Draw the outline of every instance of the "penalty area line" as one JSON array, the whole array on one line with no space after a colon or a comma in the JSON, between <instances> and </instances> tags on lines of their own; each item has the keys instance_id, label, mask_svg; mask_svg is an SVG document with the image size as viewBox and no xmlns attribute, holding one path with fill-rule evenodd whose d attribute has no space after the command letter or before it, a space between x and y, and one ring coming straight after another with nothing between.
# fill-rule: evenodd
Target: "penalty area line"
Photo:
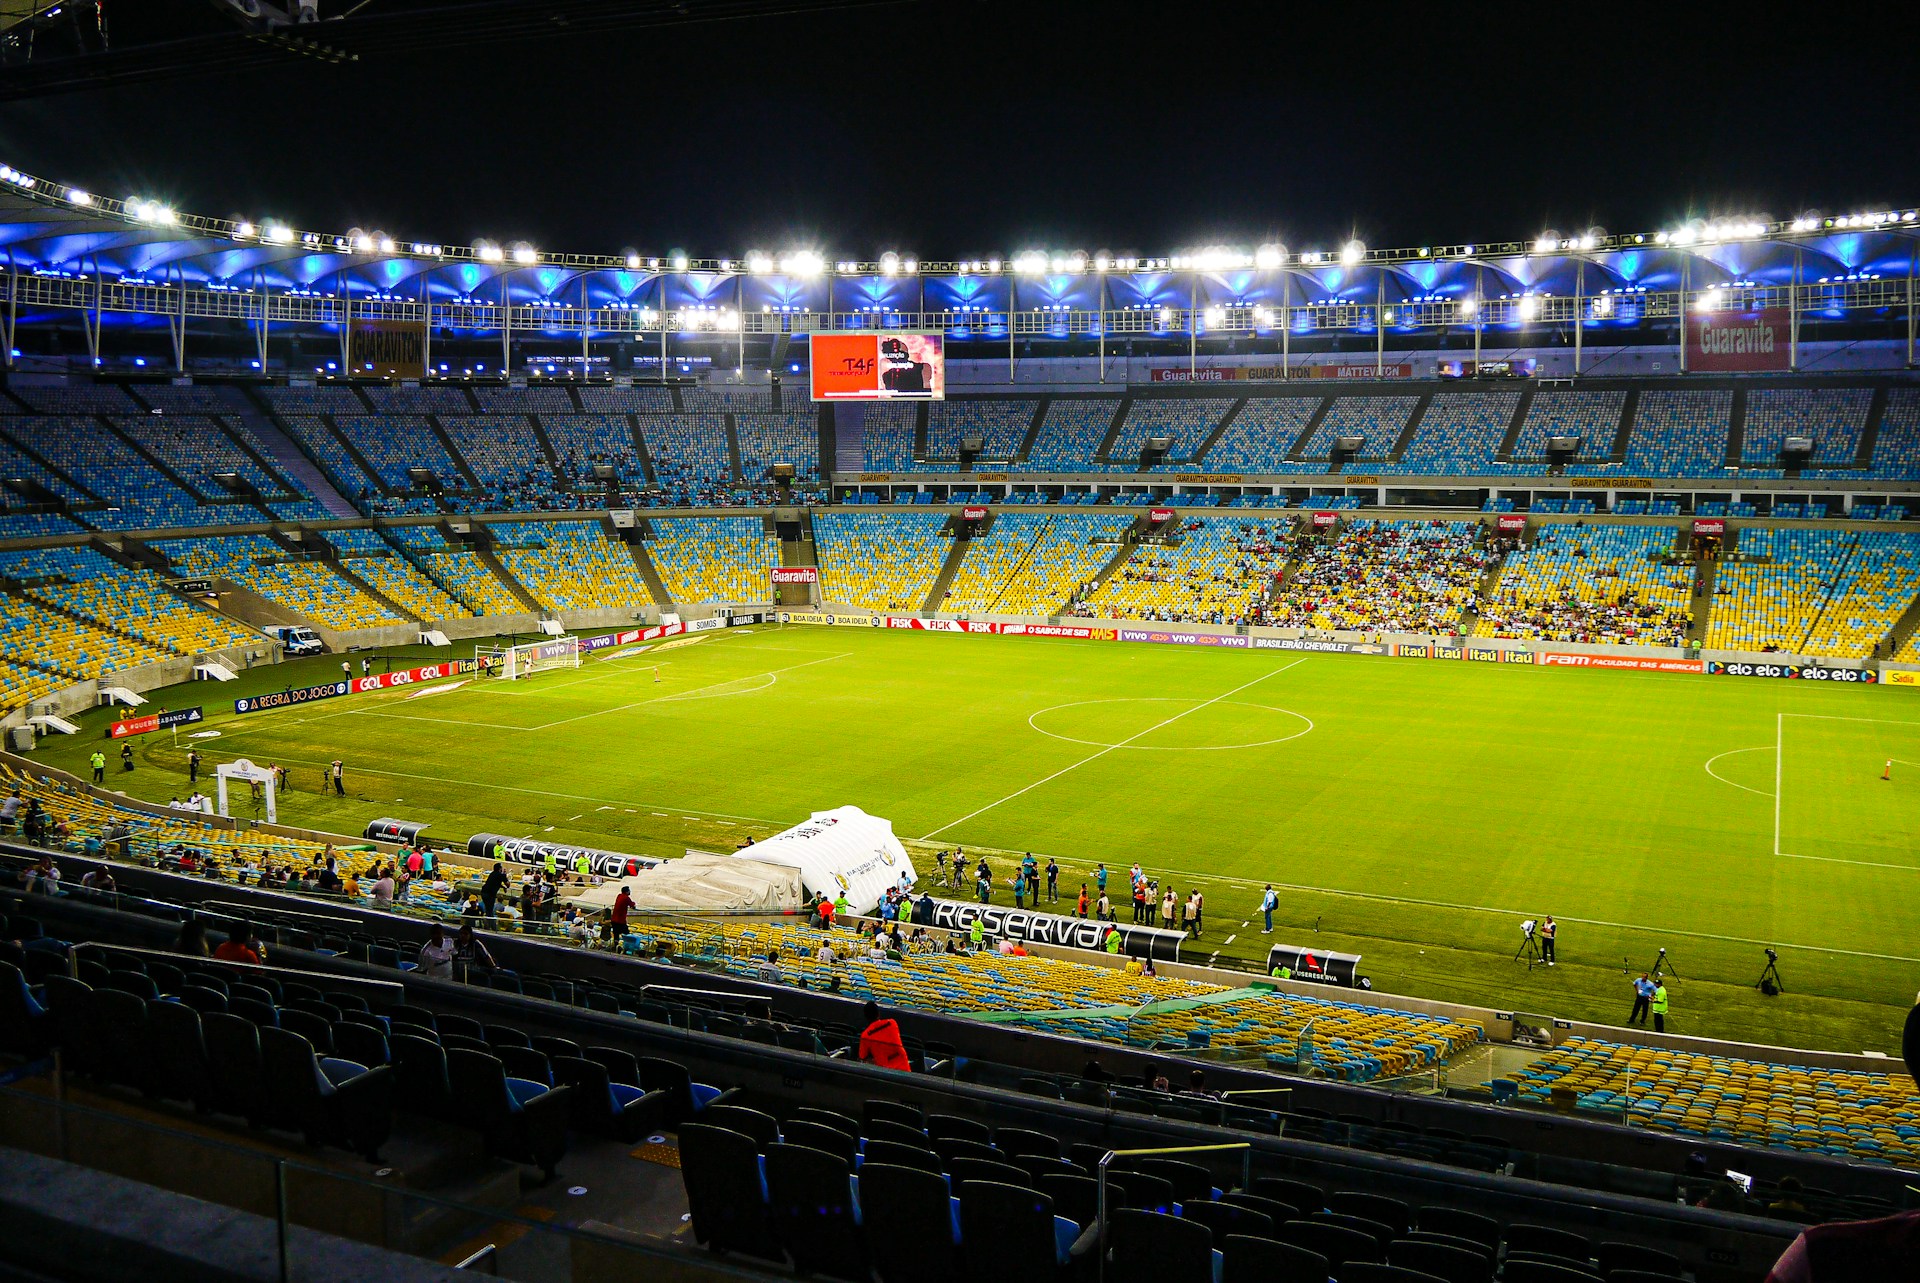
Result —
<instances>
[{"instance_id":1,"label":"penalty area line","mask_svg":"<svg viewBox=\"0 0 1920 1283\"><path fill-rule=\"evenodd\" d=\"M1141 738L1176 722L1189 715L1226 699L1304 662L1304 656L1291 662L1184 710L1030 784L923 835L918 841L927 841L980 815L1095 761Z\"/></svg>"}]
</instances>

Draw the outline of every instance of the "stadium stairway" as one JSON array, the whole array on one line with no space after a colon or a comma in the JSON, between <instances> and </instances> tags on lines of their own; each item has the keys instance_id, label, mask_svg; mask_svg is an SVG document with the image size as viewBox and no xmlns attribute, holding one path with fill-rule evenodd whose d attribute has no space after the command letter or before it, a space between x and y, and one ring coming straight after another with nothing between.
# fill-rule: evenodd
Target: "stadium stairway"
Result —
<instances>
[{"instance_id":1,"label":"stadium stairway","mask_svg":"<svg viewBox=\"0 0 1920 1283\"><path fill-rule=\"evenodd\" d=\"M1884 654L1895 656L1920 627L1920 596L1916 596L1904 612L1895 622L1884 645Z\"/></svg>"},{"instance_id":2,"label":"stadium stairway","mask_svg":"<svg viewBox=\"0 0 1920 1283\"><path fill-rule=\"evenodd\" d=\"M1623 403L1621 416L1608 457L1610 463L1625 463L1634 424L1637 418L1639 389L1635 387L1628 390Z\"/></svg>"},{"instance_id":3,"label":"stadium stairway","mask_svg":"<svg viewBox=\"0 0 1920 1283\"><path fill-rule=\"evenodd\" d=\"M428 622L416 612L408 609L347 567L335 553L326 558L326 564L331 571L358 591L377 602L401 619L422 623Z\"/></svg>"},{"instance_id":4,"label":"stadium stairway","mask_svg":"<svg viewBox=\"0 0 1920 1283\"><path fill-rule=\"evenodd\" d=\"M331 516L342 519L354 519L362 515L333 485L323 472L286 434L270 415L255 415L246 418L246 425L268 456L267 461L299 491L304 491L320 504Z\"/></svg>"},{"instance_id":5,"label":"stadium stairway","mask_svg":"<svg viewBox=\"0 0 1920 1283\"><path fill-rule=\"evenodd\" d=\"M490 573L528 610L540 614L548 609L546 603L540 602L533 594L506 566L488 543L483 543L481 538L476 538L472 545L473 554ZM476 532L483 528L483 523L475 522L474 528Z\"/></svg>"},{"instance_id":6,"label":"stadium stairway","mask_svg":"<svg viewBox=\"0 0 1920 1283\"><path fill-rule=\"evenodd\" d=\"M1888 388L1883 384L1874 387L1859 439L1854 466L1864 471L1872 468L1875 451L1888 400Z\"/></svg>"},{"instance_id":7,"label":"stadium stairway","mask_svg":"<svg viewBox=\"0 0 1920 1283\"><path fill-rule=\"evenodd\" d=\"M1739 468L1744 449L1744 437L1747 402L1747 390L1743 384L1734 388L1729 414L1729 427L1727 449L1723 464L1730 468ZM1790 469L1784 474L1789 477L1798 477L1798 469Z\"/></svg>"},{"instance_id":8,"label":"stadium stairway","mask_svg":"<svg viewBox=\"0 0 1920 1283\"><path fill-rule=\"evenodd\" d=\"M1232 406L1192 451L1190 458L1196 465L1203 466L1209 454L1233 421L1244 409L1247 403L1247 398L1242 397L1234 399Z\"/></svg>"},{"instance_id":9,"label":"stadium stairway","mask_svg":"<svg viewBox=\"0 0 1920 1283\"><path fill-rule=\"evenodd\" d=\"M1134 400L1133 396L1123 396L1105 434L1096 448L1093 456L1096 461L1108 461L1111 465L1109 469L1126 466L1127 460L1111 460L1110 452L1127 422Z\"/></svg>"},{"instance_id":10,"label":"stadium stairway","mask_svg":"<svg viewBox=\"0 0 1920 1283\"><path fill-rule=\"evenodd\" d=\"M640 537L642 531L637 527L630 532L624 531L617 532L625 539L625 545L643 581L656 604L665 605L670 604L671 598L657 570Z\"/></svg>"},{"instance_id":11,"label":"stadium stairway","mask_svg":"<svg viewBox=\"0 0 1920 1283\"><path fill-rule=\"evenodd\" d=\"M1044 423L1050 398L1042 397L1036 399L1033 417L1015 453L1015 461L1026 462Z\"/></svg>"},{"instance_id":12,"label":"stadium stairway","mask_svg":"<svg viewBox=\"0 0 1920 1283\"><path fill-rule=\"evenodd\" d=\"M1696 587L1690 606L1694 623L1687 634L1690 645L1703 646L1713 605L1719 567L1723 563L1721 558L1702 562L1696 557L1695 564L1697 568ZM1723 536L1723 556L1732 554L1737 547L1738 529L1729 524ZM1689 527L1680 533L1691 549L1691 531Z\"/></svg>"},{"instance_id":13,"label":"stadium stairway","mask_svg":"<svg viewBox=\"0 0 1920 1283\"><path fill-rule=\"evenodd\" d=\"M460 488L465 488L477 494L485 492L486 488L479 480L436 414L429 413L424 416L426 422L457 470ZM446 486L443 478L443 488L455 488Z\"/></svg>"},{"instance_id":14,"label":"stadium stairway","mask_svg":"<svg viewBox=\"0 0 1920 1283\"><path fill-rule=\"evenodd\" d=\"M744 471L739 443L737 424L735 414L727 413L722 416L729 458L729 466L732 477L746 484L756 484L766 478L747 478Z\"/></svg>"},{"instance_id":15,"label":"stadium stairway","mask_svg":"<svg viewBox=\"0 0 1920 1283\"><path fill-rule=\"evenodd\" d=\"M1515 448L1522 433L1535 396L1535 388L1531 386L1523 390L1505 433L1496 448L1493 458L1496 463L1510 463Z\"/></svg>"},{"instance_id":16,"label":"stadium stairway","mask_svg":"<svg viewBox=\"0 0 1920 1283\"><path fill-rule=\"evenodd\" d=\"M939 610L967 554L971 540L957 533L961 524L957 518L949 521L945 530L951 540L950 547L921 607L922 612L930 612Z\"/></svg>"},{"instance_id":17,"label":"stadium stairway","mask_svg":"<svg viewBox=\"0 0 1920 1283\"><path fill-rule=\"evenodd\" d=\"M1336 398L1330 396L1321 398L1296 438L1287 449L1285 457L1291 461L1303 460L1303 453L1318 431L1322 421L1332 409Z\"/></svg>"},{"instance_id":18,"label":"stadium stairway","mask_svg":"<svg viewBox=\"0 0 1920 1283\"><path fill-rule=\"evenodd\" d=\"M1148 517L1142 516L1136 520L1134 528L1126 532L1113 554L1102 566L1093 578L1086 597L1091 598L1115 574L1131 560L1135 553L1144 548L1157 548L1157 545L1143 545L1137 541L1153 524Z\"/></svg>"},{"instance_id":19,"label":"stadium stairway","mask_svg":"<svg viewBox=\"0 0 1920 1283\"><path fill-rule=\"evenodd\" d=\"M1421 423L1433 400L1434 393L1429 391L1422 394L1408 417L1406 425L1387 451L1386 461L1393 463L1399 462L1417 434Z\"/></svg>"}]
</instances>

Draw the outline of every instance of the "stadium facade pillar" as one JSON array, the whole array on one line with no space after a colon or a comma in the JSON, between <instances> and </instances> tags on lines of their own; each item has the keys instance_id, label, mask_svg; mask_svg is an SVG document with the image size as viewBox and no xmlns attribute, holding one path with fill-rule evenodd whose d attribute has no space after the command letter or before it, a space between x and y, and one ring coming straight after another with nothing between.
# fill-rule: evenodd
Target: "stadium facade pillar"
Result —
<instances>
[{"instance_id":1,"label":"stadium facade pillar","mask_svg":"<svg viewBox=\"0 0 1920 1283\"><path fill-rule=\"evenodd\" d=\"M502 320L501 330L502 340L501 368L503 375L511 376L511 355L510 351L511 331L511 301L509 284L511 271L502 271L501 278Z\"/></svg>"},{"instance_id":2,"label":"stadium facade pillar","mask_svg":"<svg viewBox=\"0 0 1920 1283\"><path fill-rule=\"evenodd\" d=\"M1797 371L1798 363L1800 286L1802 277L1802 263L1803 255L1801 247L1796 245L1794 249L1793 277L1789 292L1789 371Z\"/></svg>"},{"instance_id":3,"label":"stadium facade pillar","mask_svg":"<svg viewBox=\"0 0 1920 1283\"><path fill-rule=\"evenodd\" d=\"M581 297L581 353L582 359L581 376L583 381L590 372L589 326L590 318L587 276L583 271L580 279Z\"/></svg>"},{"instance_id":4,"label":"stadium facade pillar","mask_svg":"<svg viewBox=\"0 0 1920 1283\"><path fill-rule=\"evenodd\" d=\"M351 338L352 304L351 296L346 288L343 274L336 273L336 293L342 301L343 319L340 329L340 364L342 377L351 377Z\"/></svg>"},{"instance_id":5,"label":"stadium facade pillar","mask_svg":"<svg viewBox=\"0 0 1920 1283\"><path fill-rule=\"evenodd\" d=\"M423 360L423 374L428 376L432 375L432 304L427 282L427 274L423 272L419 276L420 298L423 310L423 340L422 344Z\"/></svg>"},{"instance_id":6,"label":"stadium facade pillar","mask_svg":"<svg viewBox=\"0 0 1920 1283\"><path fill-rule=\"evenodd\" d=\"M1687 317L1689 272L1690 260L1683 252L1681 278L1678 299L1679 371L1684 374L1687 370Z\"/></svg>"},{"instance_id":7,"label":"stadium facade pillar","mask_svg":"<svg viewBox=\"0 0 1920 1283\"><path fill-rule=\"evenodd\" d=\"M1907 365L1911 368L1915 363L1916 324L1915 307L1915 278L1920 272L1920 237L1915 237L1911 251L1909 273L1907 285Z\"/></svg>"},{"instance_id":8,"label":"stadium facade pillar","mask_svg":"<svg viewBox=\"0 0 1920 1283\"><path fill-rule=\"evenodd\" d=\"M1384 372L1384 329L1385 325L1384 284L1385 272L1377 269L1376 280L1376 378L1382 377Z\"/></svg>"},{"instance_id":9,"label":"stadium facade pillar","mask_svg":"<svg viewBox=\"0 0 1920 1283\"><path fill-rule=\"evenodd\" d=\"M1574 321L1574 347L1573 370L1576 377L1582 373L1583 344L1585 319L1584 288L1584 258L1576 259L1576 279Z\"/></svg>"},{"instance_id":10,"label":"stadium facade pillar","mask_svg":"<svg viewBox=\"0 0 1920 1283\"><path fill-rule=\"evenodd\" d=\"M1097 284L1098 294L1098 312L1097 316L1098 336L1098 356L1099 382L1106 382L1106 371L1105 320L1107 304L1107 284L1105 271L1098 272Z\"/></svg>"},{"instance_id":11,"label":"stadium facade pillar","mask_svg":"<svg viewBox=\"0 0 1920 1283\"><path fill-rule=\"evenodd\" d=\"M1190 300L1188 312L1188 322L1190 345L1190 379L1197 378L1197 326L1198 318L1197 305L1198 271L1190 277Z\"/></svg>"},{"instance_id":12,"label":"stadium facade pillar","mask_svg":"<svg viewBox=\"0 0 1920 1283\"><path fill-rule=\"evenodd\" d=\"M0 339L4 344L4 367L11 369L14 364L14 343L17 327L17 310L19 287L18 277L15 272L13 252L10 245L7 250L7 308L4 325L4 334ZM1909 354L1911 358L1911 339Z\"/></svg>"},{"instance_id":13,"label":"stadium facade pillar","mask_svg":"<svg viewBox=\"0 0 1920 1283\"><path fill-rule=\"evenodd\" d=\"M254 294L259 306L258 324L255 329L256 352L260 370L264 376L268 369L269 312L269 299L260 269L256 268Z\"/></svg>"},{"instance_id":14,"label":"stadium facade pillar","mask_svg":"<svg viewBox=\"0 0 1920 1283\"><path fill-rule=\"evenodd\" d=\"M744 377L745 315L744 285L745 273L736 274L736 322L738 337L736 372L737 376Z\"/></svg>"},{"instance_id":15,"label":"stadium facade pillar","mask_svg":"<svg viewBox=\"0 0 1920 1283\"><path fill-rule=\"evenodd\" d=\"M170 318L169 327L172 334L176 374L185 374L185 350L187 319L186 313L187 287L183 263L176 268L176 277L178 284L178 306L175 318Z\"/></svg>"},{"instance_id":16,"label":"stadium facade pillar","mask_svg":"<svg viewBox=\"0 0 1920 1283\"><path fill-rule=\"evenodd\" d=\"M1476 286L1474 316L1474 361L1476 377L1481 358L1483 333L1484 267L1483 265L1476 268Z\"/></svg>"},{"instance_id":17,"label":"stadium facade pillar","mask_svg":"<svg viewBox=\"0 0 1920 1283\"><path fill-rule=\"evenodd\" d=\"M1290 379L1290 332L1291 328L1289 307L1290 285L1290 275L1283 271L1281 278L1281 298L1279 311L1281 328L1282 381Z\"/></svg>"}]
</instances>

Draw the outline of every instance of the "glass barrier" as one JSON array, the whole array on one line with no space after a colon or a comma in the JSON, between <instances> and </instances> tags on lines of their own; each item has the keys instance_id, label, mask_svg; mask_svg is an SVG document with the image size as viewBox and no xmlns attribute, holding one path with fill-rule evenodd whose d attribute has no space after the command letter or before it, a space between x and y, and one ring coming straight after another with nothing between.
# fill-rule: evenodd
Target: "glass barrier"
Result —
<instances>
[{"instance_id":1,"label":"glass barrier","mask_svg":"<svg viewBox=\"0 0 1920 1283\"><path fill-rule=\"evenodd\" d=\"M129 1115L117 1101L102 1097L101 1107L62 1099L51 1076L0 1087L0 1144L259 1216L269 1222L280 1280L338 1275L337 1245L328 1236L527 1283L578 1283L675 1276L722 1283L758 1277L675 1246L609 1225L594 1229L523 1214L518 1170L502 1165L498 1189L486 1188L486 1203L458 1201L407 1188L405 1174L390 1166L359 1174L315 1160L288 1158L243 1135L222 1137Z\"/></svg>"}]
</instances>

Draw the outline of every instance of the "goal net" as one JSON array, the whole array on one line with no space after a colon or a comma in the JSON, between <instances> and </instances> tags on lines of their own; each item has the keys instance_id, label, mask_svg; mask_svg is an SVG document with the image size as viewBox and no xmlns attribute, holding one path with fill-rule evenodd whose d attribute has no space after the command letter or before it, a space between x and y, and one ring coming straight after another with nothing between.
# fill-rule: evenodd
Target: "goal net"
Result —
<instances>
[{"instance_id":1,"label":"goal net","mask_svg":"<svg viewBox=\"0 0 1920 1283\"><path fill-rule=\"evenodd\" d=\"M475 661L483 675L509 680L516 680L552 670L581 667L579 637L565 636L540 642L509 646L480 645L475 647Z\"/></svg>"}]
</instances>

